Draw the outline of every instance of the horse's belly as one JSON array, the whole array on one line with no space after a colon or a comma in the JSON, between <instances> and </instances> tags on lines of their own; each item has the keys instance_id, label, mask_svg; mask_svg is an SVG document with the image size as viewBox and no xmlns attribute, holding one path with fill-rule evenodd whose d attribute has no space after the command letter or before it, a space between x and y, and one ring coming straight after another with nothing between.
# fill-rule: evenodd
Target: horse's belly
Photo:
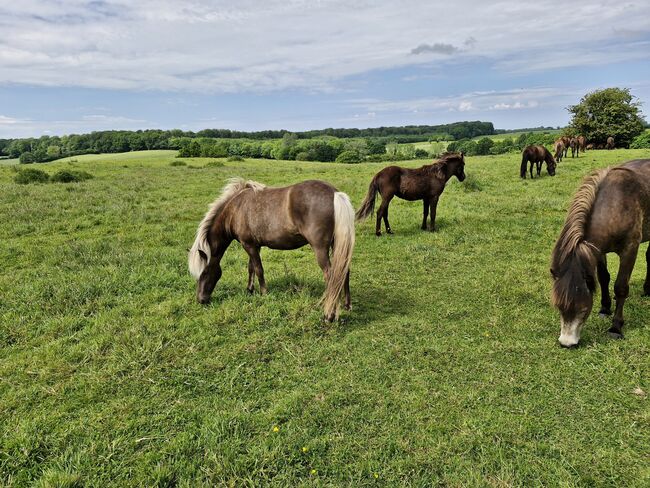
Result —
<instances>
[{"instance_id":1,"label":"horse's belly","mask_svg":"<svg viewBox=\"0 0 650 488\"><path fill-rule=\"evenodd\" d=\"M287 238L279 239L264 240L261 244L262 246L277 250L293 250L302 247L308 243L306 239L301 235L296 235Z\"/></svg>"}]
</instances>

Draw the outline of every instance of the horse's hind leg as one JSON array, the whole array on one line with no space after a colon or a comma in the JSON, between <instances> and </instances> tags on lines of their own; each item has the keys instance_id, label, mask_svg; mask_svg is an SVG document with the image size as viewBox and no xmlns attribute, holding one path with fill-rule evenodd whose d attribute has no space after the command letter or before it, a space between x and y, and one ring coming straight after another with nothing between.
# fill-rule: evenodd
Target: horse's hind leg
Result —
<instances>
[{"instance_id":1,"label":"horse's hind leg","mask_svg":"<svg viewBox=\"0 0 650 488\"><path fill-rule=\"evenodd\" d=\"M392 233L390 226L388 222L388 207L393 195L386 197L382 196L382 201L380 206L377 212L376 231L376 236L381 236L381 222L382 218L383 218L387 233Z\"/></svg>"},{"instance_id":2,"label":"horse's hind leg","mask_svg":"<svg viewBox=\"0 0 650 488\"><path fill-rule=\"evenodd\" d=\"M533 169L535 165L535 164L532 160L530 163L530 174L532 180L533 178Z\"/></svg>"},{"instance_id":3,"label":"horse's hind leg","mask_svg":"<svg viewBox=\"0 0 650 488\"><path fill-rule=\"evenodd\" d=\"M609 292L610 275L607 268L606 256L602 255L597 264L597 275L601 290L601 308L598 314L602 317L607 316L612 314L611 307L612 301Z\"/></svg>"},{"instance_id":4,"label":"horse's hind leg","mask_svg":"<svg viewBox=\"0 0 650 488\"><path fill-rule=\"evenodd\" d=\"M650 297L650 244L648 244L648 248L645 253L646 272L645 273L645 283L643 283L643 297Z\"/></svg>"},{"instance_id":5,"label":"horse's hind leg","mask_svg":"<svg viewBox=\"0 0 650 488\"><path fill-rule=\"evenodd\" d=\"M423 219L421 229L426 231L427 227L427 220L429 213L429 200L424 198L423 203Z\"/></svg>"},{"instance_id":6,"label":"horse's hind leg","mask_svg":"<svg viewBox=\"0 0 650 488\"><path fill-rule=\"evenodd\" d=\"M263 268L260 253L260 248L252 245L242 243L242 245L249 256L249 284L248 291L252 293L254 290L252 277L250 274L251 267L257 276L260 287L260 293L263 295L267 293L267 287L265 281Z\"/></svg>"},{"instance_id":7,"label":"horse's hind leg","mask_svg":"<svg viewBox=\"0 0 650 488\"><path fill-rule=\"evenodd\" d=\"M386 228L386 232L389 234L393 234L388 219L388 213L390 201L391 201L393 197L391 196L385 200L386 204L385 210L383 214L383 216L384 224Z\"/></svg>"},{"instance_id":8,"label":"horse's hind leg","mask_svg":"<svg viewBox=\"0 0 650 488\"><path fill-rule=\"evenodd\" d=\"M349 311L350 310L352 309L351 303L350 286L350 270L348 270L345 281L344 285L345 301L345 309Z\"/></svg>"},{"instance_id":9,"label":"horse's hind leg","mask_svg":"<svg viewBox=\"0 0 650 488\"><path fill-rule=\"evenodd\" d=\"M617 277L614 288L614 293L616 301L616 307L613 319L612 325L608 331L610 336L614 338L623 338L622 329L624 324L623 309L625 301L629 294L629 280L634 267L638 250L638 243L628 246L620 255L620 263Z\"/></svg>"},{"instance_id":10,"label":"horse's hind leg","mask_svg":"<svg viewBox=\"0 0 650 488\"><path fill-rule=\"evenodd\" d=\"M541 176L542 161L538 161L536 164L537 175L538 177Z\"/></svg>"}]
</instances>

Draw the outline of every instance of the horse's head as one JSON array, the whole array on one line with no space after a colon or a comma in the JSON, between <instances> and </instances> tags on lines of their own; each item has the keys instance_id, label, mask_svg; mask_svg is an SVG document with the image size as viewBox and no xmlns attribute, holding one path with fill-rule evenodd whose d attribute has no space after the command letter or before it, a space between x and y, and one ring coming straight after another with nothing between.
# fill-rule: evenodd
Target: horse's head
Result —
<instances>
[{"instance_id":1,"label":"horse's head","mask_svg":"<svg viewBox=\"0 0 650 488\"><path fill-rule=\"evenodd\" d=\"M463 152L459 152L455 153L449 153L445 156L445 160L447 164L448 172L448 178L455 175L460 182L464 181L466 177L464 170L465 167L464 154Z\"/></svg>"},{"instance_id":2,"label":"horse's head","mask_svg":"<svg viewBox=\"0 0 650 488\"><path fill-rule=\"evenodd\" d=\"M557 259L555 251L550 271L554 281L552 291L551 301L560 313L561 332L559 338L560 344L564 347L575 347L579 343L581 330L592 309L595 286L594 270L595 266L595 258L592 250L583 242L565 259Z\"/></svg>"},{"instance_id":3,"label":"horse's head","mask_svg":"<svg viewBox=\"0 0 650 488\"><path fill-rule=\"evenodd\" d=\"M548 174L551 176L555 176L556 168L557 163L551 153L547 151L546 159L547 167Z\"/></svg>"}]
</instances>

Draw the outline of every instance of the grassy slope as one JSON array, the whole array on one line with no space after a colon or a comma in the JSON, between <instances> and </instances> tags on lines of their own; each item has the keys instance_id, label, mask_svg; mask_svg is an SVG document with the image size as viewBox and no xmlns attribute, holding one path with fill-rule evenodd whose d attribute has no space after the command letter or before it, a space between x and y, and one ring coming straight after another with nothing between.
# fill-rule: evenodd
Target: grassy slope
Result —
<instances>
[{"instance_id":1,"label":"grassy slope","mask_svg":"<svg viewBox=\"0 0 650 488\"><path fill-rule=\"evenodd\" d=\"M639 297L646 267L640 254L626 308L626 341L607 340L607 323L594 316L587 322L581 349L568 351L557 347L558 318L549 305L548 260L572 193L587 171L634 157L650 157L650 151L597 151L561 164L556 177L519 181L517 155L469 158L467 172L482 191L468 191L454 180L440 200L437 234L419 231L420 204L394 200L390 210L395 236L374 238L371 222L359 225L352 277L353 311L338 325L323 325L317 303L324 284L310 249L262 252L270 295L246 295L246 255L234 244L223 259L224 275L208 308L194 303L195 286L186 270L186 254L199 220L227 177L237 175L277 185L315 177L329 180L359 203L378 164L350 165L264 161L250 161L209 168L169 167L173 152L81 157L37 167L52 171L68 166L93 172L95 179L80 184L14 185L11 167L0 168L0 241L0 484L56 486L249 485L445 485L642 485L647 482L648 402L632 390L649 390L650 300ZM206 160L185 160L200 167Z\"/></svg>"}]
</instances>

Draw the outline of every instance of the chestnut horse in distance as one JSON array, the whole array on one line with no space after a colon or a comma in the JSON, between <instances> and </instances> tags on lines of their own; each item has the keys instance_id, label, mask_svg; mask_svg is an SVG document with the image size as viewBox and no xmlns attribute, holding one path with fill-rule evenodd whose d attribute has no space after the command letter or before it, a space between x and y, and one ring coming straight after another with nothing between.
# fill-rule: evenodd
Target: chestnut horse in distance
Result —
<instances>
[{"instance_id":1,"label":"chestnut horse in distance","mask_svg":"<svg viewBox=\"0 0 650 488\"><path fill-rule=\"evenodd\" d=\"M461 182L466 178L464 170L465 164L463 152L450 152L442 155L438 161L417 169L411 169L394 166L389 166L383 169L374 176L369 186L368 192L356 215L357 220L364 220L373 213L377 192L381 195L382 201L376 217L376 235L381 236L381 220L383 219L387 234L393 234L388 219L388 208L391 200L395 196L408 201L423 200L423 211L422 230L427 230L427 219L429 212L431 217L429 230L434 231L438 200L443 191L448 180L454 175Z\"/></svg>"}]
</instances>

